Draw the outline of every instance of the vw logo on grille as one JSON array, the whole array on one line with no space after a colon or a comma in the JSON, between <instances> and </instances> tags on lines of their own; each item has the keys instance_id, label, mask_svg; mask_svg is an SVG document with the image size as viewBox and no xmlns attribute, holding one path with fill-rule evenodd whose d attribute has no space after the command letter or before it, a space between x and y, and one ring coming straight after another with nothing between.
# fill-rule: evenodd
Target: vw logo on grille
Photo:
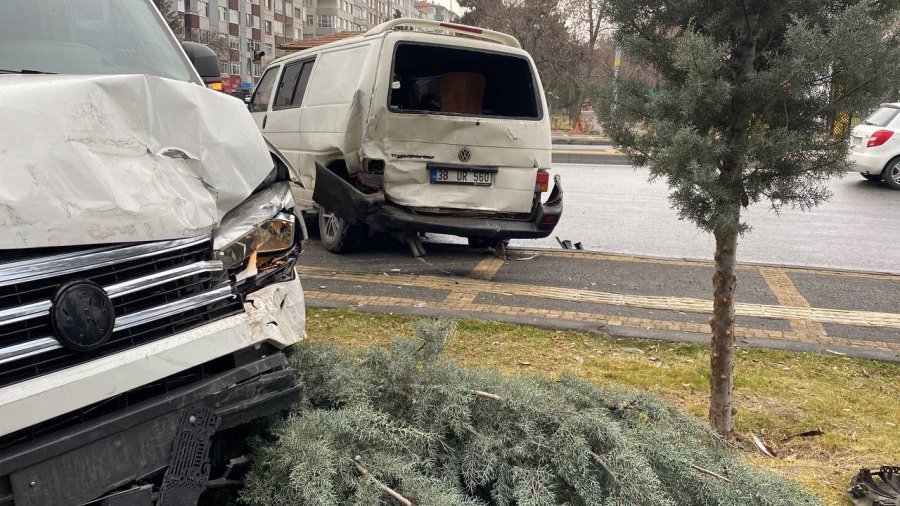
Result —
<instances>
[{"instance_id":1,"label":"vw logo on grille","mask_svg":"<svg viewBox=\"0 0 900 506\"><path fill-rule=\"evenodd\" d=\"M104 345L113 333L115 322L115 313L113 304L103 288L96 284L88 281L74 281L61 286L54 297L50 313L51 324L56 337L61 344L75 351L84 352L95 350Z\"/></svg>"},{"instance_id":2,"label":"vw logo on grille","mask_svg":"<svg viewBox=\"0 0 900 506\"><path fill-rule=\"evenodd\" d=\"M458 155L458 159L463 162L467 162L470 160L471 156L471 152L469 148L463 148L459 150Z\"/></svg>"}]
</instances>

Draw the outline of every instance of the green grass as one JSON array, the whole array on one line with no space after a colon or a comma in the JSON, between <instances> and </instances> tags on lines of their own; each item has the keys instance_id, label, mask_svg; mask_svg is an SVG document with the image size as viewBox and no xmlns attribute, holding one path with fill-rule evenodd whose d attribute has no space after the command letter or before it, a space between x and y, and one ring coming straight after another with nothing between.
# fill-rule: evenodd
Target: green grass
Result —
<instances>
[{"instance_id":1,"label":"green grass","mask_svg":"<svg viewBox=\"0 0 900 506\"><path fill-rule=\"evenodd\" d=\"M858 468L900 463L900 407L897 385L900 374L900 364L861 360L812 354L741 348L736 357L737 444L752 463L798 481L828 504L847 504L844 493ZM510 375L540 373L555 375L569 371L598 384L615 383L656 393L698 417L705 418L708 397L709 359L708 347L702 345L616 338L590 333L542 330L531 327L476 320L461 320L446 352L465 367L495 367ZM414 335L412 324L415 318L337 310L310 310L308 326L309 339L334 342L349 347L384 345L396 337ZM762 438L778 452L775 459L761 456L749 441L751 432ZM825 435L782 442L786 436L819 428Z\"/></svg>"}]
</instances>

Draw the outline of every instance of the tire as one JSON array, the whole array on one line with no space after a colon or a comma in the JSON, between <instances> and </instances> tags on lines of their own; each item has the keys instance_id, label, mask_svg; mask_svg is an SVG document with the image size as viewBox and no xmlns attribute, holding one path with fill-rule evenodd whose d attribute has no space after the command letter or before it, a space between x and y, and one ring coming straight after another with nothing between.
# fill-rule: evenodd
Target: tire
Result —
<instances>
[{"instance_id":1,"label":"tire","mask_svg":"<svg viewBox=\"0 0 900 506\"><path fill-rule=\"evenodd\" d=\"M889 187L895 190L900 190L900 158L895 158L888 163L883 173L883 178Z\"/></svg>"},{"instance_id":2,"label":"tire","mask_svg":"<svg viewBox=\"0 0 900 506\"><path fill-rule=\"evenodd\" d=\"M350 225L343 219L336 216L325 208L319 208L318 225L320 238L323 245L328 251L335 253L344 253L352 251L360 245L366 236L366 227L361 225Z\"/></svg>"},{"instance_id":3,"label":"tire","mask_svg":"<svg viewBox=\"0 0 900 506\"><path fill-rule=\"evenodd\" d=\"M861 174L866 180L875 182L879 182L883 179L882 175L878 174Z\"/></svg>"}]
</instances>

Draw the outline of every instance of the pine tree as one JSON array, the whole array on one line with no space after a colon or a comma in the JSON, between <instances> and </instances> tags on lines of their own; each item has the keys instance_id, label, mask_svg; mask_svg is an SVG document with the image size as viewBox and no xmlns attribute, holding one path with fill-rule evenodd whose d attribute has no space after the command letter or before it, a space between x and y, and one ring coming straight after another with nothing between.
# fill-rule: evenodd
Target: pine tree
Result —
<instances>
[{"instance_id":1,"label":"pine tree","mask_svg":"<svg viewBox=\"0 0 900 506\"><path fill-rule=\"evenodd\" d=\"M616 38L633 64L652 69L655 80L642 82L624 77L598 90L595 105L601 125L614 142L639 165L649 165L651 179L662 179L671 187L670 200L681 219L689 220L715 237L713 292L710 422L722 435L733 431L733 372L735 271L738 237L751 229L741 218L742 208L764 201L776 212L786 206L807 210L831 196L825 182L851 169L847 159L849 131L833 120L870 107L888 96L900 76L900 53L897 30L898 0L608 0L608 13L617 28Z\"/></svg>"},{"instance_id":2,"label":"pine tree","mask_svg":"<svg viewBox=\"0 0 900 506\"><path fill-rule=\"evenodd\" d=\"M241 498L248 505L376 505L380 504L536 506L540 505L749 506L817 505L816 501L794 486L742 463L724 441L702 423L650 395L611 387L599 387L571 376L510 378L493 371L461 368L443 356L443 347L453 328L445 322L426 322L421 326L418 339L399 339L387 349L371 348L353 354L328 344L304 344L291 359L300 372L304 398L290 417L274 426L271 436L256 441L253 466Z\"/></svg>"}]
</instances>

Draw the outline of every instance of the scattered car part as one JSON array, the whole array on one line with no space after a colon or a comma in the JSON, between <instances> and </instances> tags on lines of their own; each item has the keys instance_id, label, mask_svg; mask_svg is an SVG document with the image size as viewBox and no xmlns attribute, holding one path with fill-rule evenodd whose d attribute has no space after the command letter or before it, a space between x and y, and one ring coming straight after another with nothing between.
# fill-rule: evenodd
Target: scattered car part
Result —
<instances>
[{"instance_id":1,"label":"scattered car part","mask_svg":"<svg viewBox=\"0 0 900 506\"><path fill-rule=\"evenodd\" d=\"M851 487L848 491L849 499L857 506L895 506L900 505L900 466L881 466L876 472L867 468L861 469L851 480Z\"/></svg>"}]
</instances>

